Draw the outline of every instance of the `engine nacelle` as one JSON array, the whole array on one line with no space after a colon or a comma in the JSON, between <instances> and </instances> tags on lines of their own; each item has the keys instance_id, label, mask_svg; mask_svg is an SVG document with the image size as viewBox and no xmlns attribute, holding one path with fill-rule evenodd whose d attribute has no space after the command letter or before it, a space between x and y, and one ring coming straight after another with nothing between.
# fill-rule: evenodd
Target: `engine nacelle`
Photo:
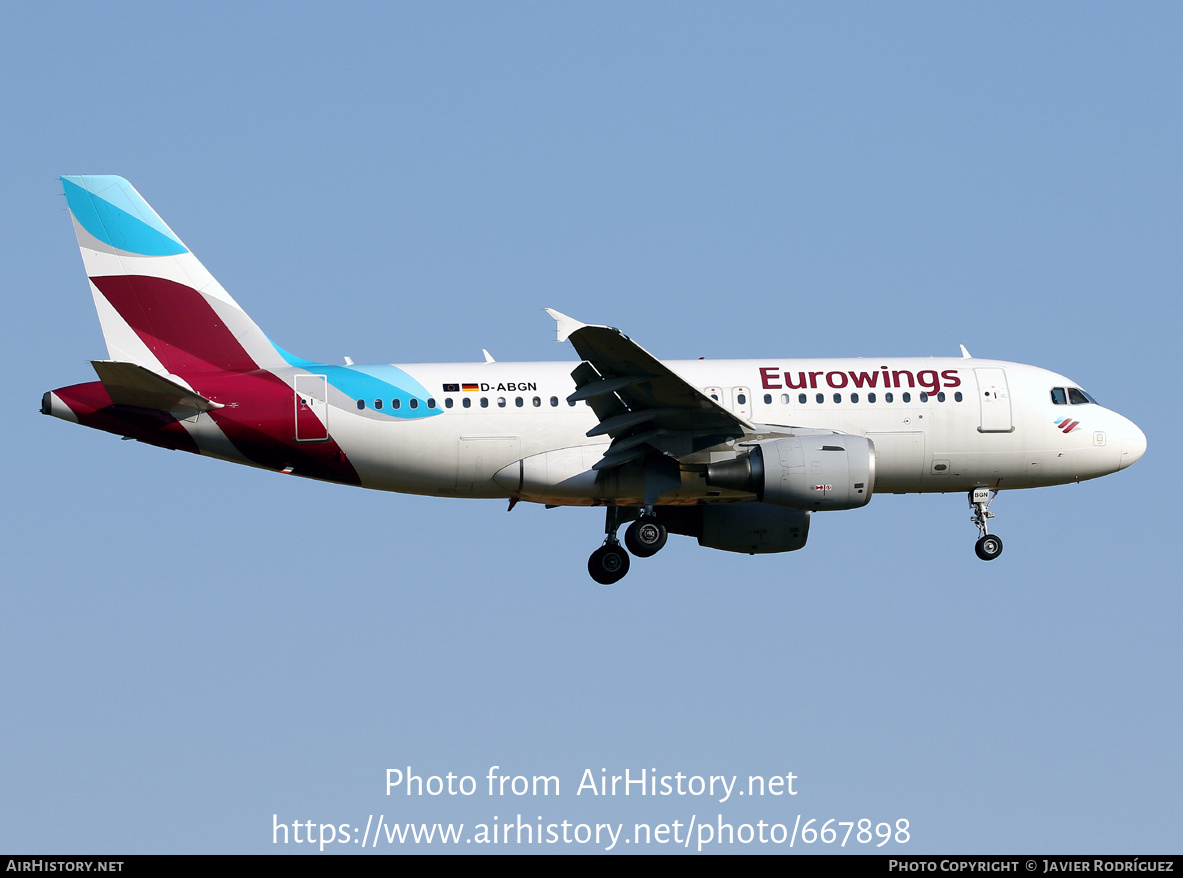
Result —
<instances>
[{"instance_id":1,"label":"engine nacelle","mask_svg":"<svg viewBox=\"0 0 1183 878\"><path fill-rule=\"evenodd\" d=\"M857 508L868 504L873 492L876 460L873 442L864 437L842 434L825 434L764 440L753 444L748 454L708 466L707 483L712 486L755 494L762 503L802 510L837 510Z\"/></svg>"},{"instance_id":2,"label":"engine nacelle","mask_svg":"<svg viewBox=\"0 0 1183 878\"><path fill-rule=\"evenodd\" d=\"M777 553L798 550L805 546L808 535L810 513L802 510L776 507L763 504L745 504L741 505L714 505L702 507L702 529L697 541L702 546L720 550L751 554Z\"/></svg>"},{"instance_id":3,"label":"engine nacelle","mask_svg":"<svg viewBox=\"0 0 1183 878\"><path fill-rule=\"evenodd\" d=\"M804 547L808 536L810 512L758 503L726 503L695 506L659 506L656 510L657 519L673 533L696 537L701 546L726 551L749 554L775 553L793 551Z\"/></svg>"}]
</instances>

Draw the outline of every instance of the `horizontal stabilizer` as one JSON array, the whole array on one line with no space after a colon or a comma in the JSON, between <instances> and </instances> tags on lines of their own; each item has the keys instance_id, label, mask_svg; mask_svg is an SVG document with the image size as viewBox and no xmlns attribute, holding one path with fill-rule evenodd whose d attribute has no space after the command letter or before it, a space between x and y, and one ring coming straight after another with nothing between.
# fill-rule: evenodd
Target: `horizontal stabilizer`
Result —
<instances>
[{"instance_id":1,"label":"horizontal stabilizer","mask_svg":"<svg viewBox=\"0 0 1183 878\"><path fill-rule=\"evenodd\" d=\"M222 408L222 404L214 402L175 382L137 364L125 362L96 360L91 362L113 403L170 412L184 411L191 412L207 411Z\"/></svg>"}]
</instances>

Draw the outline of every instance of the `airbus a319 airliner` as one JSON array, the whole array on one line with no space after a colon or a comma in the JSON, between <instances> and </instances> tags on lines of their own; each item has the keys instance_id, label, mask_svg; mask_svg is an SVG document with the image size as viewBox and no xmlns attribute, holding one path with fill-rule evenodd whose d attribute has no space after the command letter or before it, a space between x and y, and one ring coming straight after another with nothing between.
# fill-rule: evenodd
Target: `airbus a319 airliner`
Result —
<instances>
[{"instance_id":1,"label":"airbus a319 airliner","mask_svg":"<svg viewBox=\"0 0 1183 878\"><path fill-rule=\"evenodd\" d=\"M600 584L616 583L629 569L629 556L652 557L673 533L696 537L701 546L740 553L788 552L805 546L812 512L861 508L877 493L967 492L978 535L975 552L986 561L1000 556L1003 542L989 531L989 504L998 491L1077 482L1116 472L1142 457L1147 439L1132 421L1097 404L1075 381L1038 367L963 356L958 358L660 361L614 327L585 324L552 310L559 340L573 344L579 364L486 362L360 366L316 363L288 353L269 339L126 180L115 176L68 176L61 178L110 358L92 362L99 379L44 393L42 413L151 444L309 478L389 491L461 498L498 498L560 506L603 506L606 510L605 542L589 558L589 573ZM624 551L616 534L626 522Z\"/></svg>"}]
</instances>

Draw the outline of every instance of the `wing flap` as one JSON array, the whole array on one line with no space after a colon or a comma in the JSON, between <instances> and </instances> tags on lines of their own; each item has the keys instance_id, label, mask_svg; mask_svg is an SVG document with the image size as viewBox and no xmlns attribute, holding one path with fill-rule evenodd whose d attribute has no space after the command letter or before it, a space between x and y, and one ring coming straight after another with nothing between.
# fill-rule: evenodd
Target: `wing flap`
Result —
<instances>
[{"instance_id":1,"label":"wing flap","mask_svg":"<svg viewBox=\"0 0 1183 878\"><path fill-rule=\"evenodd\" d=\"M663 414L677 413L662 409L640 409L629 411L604 419L598 425L587 431L586 436L591 437L608 434L614 437L621 435L633 427L659 419Z\"/></svg>"},{"instance_id":2,"label":"wing flap","mask_svg":"<svg viewBox=\"0 0 1183 878\"><path fill-rule=\"evenodd\" d=\"M643 458L649 453L649 449L642 447L635 447L618 453L613 453L611 447L606 455L591 468L596 472L617 467L629 462Z\"/></svg>"},{"instance_id":3,"label":"wing flap","mask_svg":"<svg viewBox=\"0 0 1183 878\"><path fill-rule=\"evenodd\" d=\"M570 403L594 398L612 393L649 379L643 377L629 376L619 378L594 380L580 388L565 399Z\"/></svg>"}]
</instances>

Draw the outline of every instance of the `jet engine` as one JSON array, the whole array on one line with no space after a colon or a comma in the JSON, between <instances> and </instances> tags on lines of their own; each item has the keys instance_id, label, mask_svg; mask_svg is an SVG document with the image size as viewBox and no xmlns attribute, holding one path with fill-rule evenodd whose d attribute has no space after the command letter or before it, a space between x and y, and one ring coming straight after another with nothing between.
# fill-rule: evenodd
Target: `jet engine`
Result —
<instances>
[{"instance_id":1,"label":"jet engine","mask_svg":"<svg viewBox=\"0 0 1183 878\"><path fill-rule=\"evenodd\" d=\"M656 519L673 533L696 537L700 546L719 550L748 554L780 553L798 550L805 546L809 530L810 512L755 503L725 503L696 506L661 506L656 509Z\"/></svg>"},{"instance_id":2,"label":"jet engine","mask_svg":"<svg viewBox=\"0 0 1183 878\"><path fill-rule=\"evenodd\" d=\"M873 492L876 460L873 442L864 437L842 434L823 434L768 439L751 444L749 452L733 459L712 464L707 468L707 482L710 486L754 494L763 504L803 510L839 510L857 508L868 504Z\"/></svg>"}]
</instances>

